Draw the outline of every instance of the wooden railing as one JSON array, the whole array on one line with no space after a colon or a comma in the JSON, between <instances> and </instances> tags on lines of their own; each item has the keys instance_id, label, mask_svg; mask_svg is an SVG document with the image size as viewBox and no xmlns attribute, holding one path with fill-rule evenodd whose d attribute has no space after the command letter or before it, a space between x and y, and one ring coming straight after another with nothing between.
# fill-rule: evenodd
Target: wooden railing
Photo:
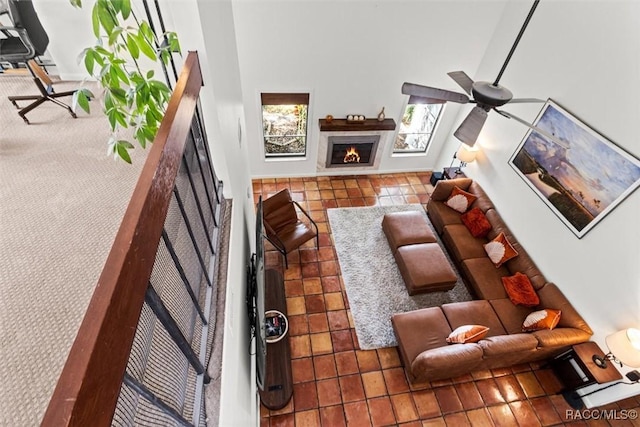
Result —
<instances>
[{"instance_id":1,"label":"wooden railing","mask_svg":"<svg viewBox=\"0 0 640 427\"><path fill-rule=\"evenodd\" d=\"M123 382L132 378L129 374L125 374L143 305L152 303L154 298L151 276L161 239L167 244L164 229L170 203L177 198L183 215L182 203L176 189L176 178L182 167L188 167L183 154L189 141L196 147L196 138L207 153L200 151L190 158L204 158L210 169L206 176L213 184L209 190L203 177L200 185L213 200L200 203L213 213L213 222L216 226L216 207L221 203L218 194L221 184L215 176L206 146L201 137L194 137L193 123L201 123L198 108L198 98L202 80L197 53L189 52L160 127L138 181L110 252L42 422L43 426L106 426L111 425ZM211 238L207 237L211 249L208 253L215 254ZM163 326L170 330L164 320L158 315ZM188 358L188 349L180 348ZM191 189L195 192L191 175ZM193 240L194 247L198 252L197 243ZM205 169L199 164L200 173ZM198 202L201 218L203 213ZM182 275L188 288L187 279ZM179 340L174 339L179 348Z\"/></svg>"}]
</instances>

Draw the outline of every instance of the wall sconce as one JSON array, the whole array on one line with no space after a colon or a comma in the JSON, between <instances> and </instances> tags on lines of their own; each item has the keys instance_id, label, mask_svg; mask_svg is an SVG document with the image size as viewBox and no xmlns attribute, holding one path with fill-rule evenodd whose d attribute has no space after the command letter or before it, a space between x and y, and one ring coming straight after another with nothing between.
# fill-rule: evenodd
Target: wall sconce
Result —
<instances>
[{"instance_id":1,"label":"wall sconce","mask_svg":"<svg viewBox=\"0 0 640 427\"><path fill-rule=\"evenodd\" d=\"M609 352L603 357L596 355L592 357L593 362L599 367L603 369L607 367L608 360L620 364L621 368L624 365L634 368L640 367L640 330L635 328L628 328L609 335L605 339Z\"/></svg>"},{"instance_id":2,"label":"wall sconce","mask_svg":"<svg viewBox=\"0 0 640 427\"><path fill-rule=\"evenodd\" d=\"M462 173L461 168L466 166L466 164L473 162L475 160L478 150L477 148L468 146L469 145L462 143L454 155L454 159L459 159L460 163L455 173Z\"/></svg>"}]
</instances>

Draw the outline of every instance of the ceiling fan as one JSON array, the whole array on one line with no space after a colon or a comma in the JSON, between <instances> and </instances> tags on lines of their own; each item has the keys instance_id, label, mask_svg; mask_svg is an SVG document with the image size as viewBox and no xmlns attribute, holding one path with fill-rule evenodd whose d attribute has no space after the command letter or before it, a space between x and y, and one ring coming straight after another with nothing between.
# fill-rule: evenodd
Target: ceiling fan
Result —
<instances>
[{"instance_id":1,"label":"ceiling fan","mask_svg":"<svg viewBox=\"0 0 640 427\"><path fill-rule=\"evenodd\" d=\"M463 104L475 102L475 106L454 133L456 138L470 146L474 145L490 111L493 110L504 117L513 119L541 134L564 148L568 148L567 144L553 135L512 114L497 108L509 103L521 103L546 102L542 100L533 98L513 98L512 91L498 84L523 34L537 7L540 0L535 0L506 58L498 75L493 83L485 81L474 81L463 71L456 71L447 73L467 94L405 82L402 86L402 93L420 98L427 103L443 103L448 101Z\"/></svg>"}]
</instances>

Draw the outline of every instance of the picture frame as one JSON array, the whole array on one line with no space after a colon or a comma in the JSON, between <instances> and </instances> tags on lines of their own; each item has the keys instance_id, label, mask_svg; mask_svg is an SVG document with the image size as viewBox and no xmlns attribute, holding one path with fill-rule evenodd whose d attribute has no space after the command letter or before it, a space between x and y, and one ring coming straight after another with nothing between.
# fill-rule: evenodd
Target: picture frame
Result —
<instances>
[{"instance_id":1,"label":"picture frame","mask_svg":"<svg viewBox=\"0 0 640 427\"><path fill-rule=\"evenodd\" d=\"M549 208L578 238L582 238L640 185L640 160L618 146L591 128L552 100L548 98L532 125L547 132L566 144L562 146L532 129L529 130L511 157L509 163L515 171Z\"/></svg>"}]
</instances>

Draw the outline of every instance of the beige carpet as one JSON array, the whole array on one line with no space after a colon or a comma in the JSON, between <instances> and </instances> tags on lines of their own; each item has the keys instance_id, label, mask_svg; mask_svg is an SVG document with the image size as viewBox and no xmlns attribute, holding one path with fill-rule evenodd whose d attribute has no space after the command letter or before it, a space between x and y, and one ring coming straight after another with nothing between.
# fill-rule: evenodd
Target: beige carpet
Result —
<instances>
[{"instance_id":1,"label":"beige carpet","mask_svg":"<svg viewBox=\"0 0 640 427\"><path fill-rule=\"evenodd\" d=\"M29 78L0 75L0 426L32 426L39 425L114 238L144 160L145 152L138 148L134 152L134 167L106 156L108 126L95 101L90 117L81 111L75 120L63 109L48 102L27 115L32 125L26 125L6 97L10 94L34 94L37 90ZM58 91L74 89L78 84L56 85Z\"/></svg>"}]
</instances>

